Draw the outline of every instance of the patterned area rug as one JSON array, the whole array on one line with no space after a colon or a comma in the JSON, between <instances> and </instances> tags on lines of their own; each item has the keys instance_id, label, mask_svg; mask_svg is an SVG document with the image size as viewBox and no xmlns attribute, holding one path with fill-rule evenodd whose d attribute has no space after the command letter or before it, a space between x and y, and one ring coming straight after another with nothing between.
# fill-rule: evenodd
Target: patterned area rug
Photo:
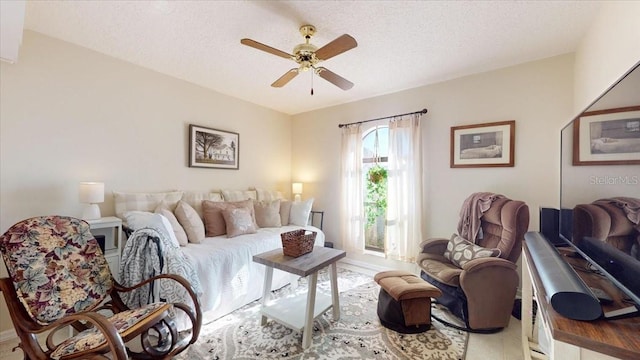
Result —
<instances>
[{"instance_id":1,"label":"patterned area rug","mask_svg":"<svg viewBox=\"0 0 640 360\"><path fill-rule=\"evenodd\" d=\"M338 273L340 296L340 320L334 321L330 310L314 321L312 345L307 349L301 349L302 334L271 320L264 326L260 325L260 302L256 301L203 327L199 340L181 355L177 359L342 359L416 359L459 360L464 358L468 337L467 333L448 328L433 320L431 330L417 334L401 334L385 328L379 322L376 311L379 287L370 276L339 268ZM305 279L300 279L297 287L287 286L274 292L274 297L278 298L306 291L307 284ZM324 270L319 273L318 282L318 291L330 294L330 286L328 272ZM436 308L433 313L446 317L443 310Z\"/></svg>"}]
</instances>

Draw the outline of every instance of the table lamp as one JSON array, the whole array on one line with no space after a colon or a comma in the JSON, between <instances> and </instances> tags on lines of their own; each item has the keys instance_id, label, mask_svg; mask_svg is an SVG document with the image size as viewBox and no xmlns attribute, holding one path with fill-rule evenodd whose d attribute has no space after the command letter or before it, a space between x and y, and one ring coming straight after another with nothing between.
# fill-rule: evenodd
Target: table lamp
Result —
<instances>
[{"instance_id":1,"label":"table lamp","mask_svg":"<svg viewBox=\"0 0 640 360\"><path fill-rule=\"evenodd\" d=\"M301 201L301 195L303 191L303 184L298 182L296 183L292 183L292 192L295 196L293 200L297 202Z\"/></svg>"},{"instance_id":2,"label":"table lamp","mask_svg":"<svg viewBox=\"0 0 640 360\"><path fill-rule=\"evenodd\" d=\"M101 215L100 210L97 204L104 202L104 183L98 182L81 182L79 189L79 198L81 203L87 204L83 210L82 219L87 220L100 219Z\"/></svg>"}]
</instances>

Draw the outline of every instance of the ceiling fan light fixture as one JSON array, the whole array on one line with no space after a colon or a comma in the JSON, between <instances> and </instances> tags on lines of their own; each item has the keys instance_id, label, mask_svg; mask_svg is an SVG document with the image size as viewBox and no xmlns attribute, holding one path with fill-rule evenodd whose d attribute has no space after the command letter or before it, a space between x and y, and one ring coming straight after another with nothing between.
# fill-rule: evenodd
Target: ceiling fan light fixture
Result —
<instances>
[{"instance_id":1,"label":"ceiling fan light fixture","mask_svg":"<svg viewBox=\"0 0 640 360\"><path fill-rule=\"evenodd\" d=\"M285 85L295 77L301 71L307 72L311 68L315 74L335 85L343 90L347 90L353 87L353 83L332 72L325 68L316 68L317 64L356 47L357 43L354 38L347 34L342 35L320 48L310 43L310 39L316 33L316 28L311 25L304 25L300 27L300 32L305 39L305 43L296 45L293 50L293 54L289 54L285 52L250 39L245 38L241 40L241 44L281 57L293 60L298 64L298 68L291 69L270 85L273 87L281 87Z\"/></svg>"},{"instance_id":2,"label":"ceiling fan light fixture","mask_svg":"<svg viewBox=\"0 0 640 360\"><path fill-rule=\"evenodd\" d=\"M314 45L309 43L302 43L297 45L296 45L293 50L294 55L295 54L299 54L297 53L308 55L314 54L317 49L318 48Z\"/></svg>"},{"instance_id":3,"label":"ceiling fan light fixture","mask_svg":"<svg viewBox=\"0 0 640 360\"><path fill-rule=\"evenodd\" d=\"M299 67L299 71L303 71L305 72L309 70L312 66L311 64L307 62L302 62Z\"/></svg>"}]
</instances>

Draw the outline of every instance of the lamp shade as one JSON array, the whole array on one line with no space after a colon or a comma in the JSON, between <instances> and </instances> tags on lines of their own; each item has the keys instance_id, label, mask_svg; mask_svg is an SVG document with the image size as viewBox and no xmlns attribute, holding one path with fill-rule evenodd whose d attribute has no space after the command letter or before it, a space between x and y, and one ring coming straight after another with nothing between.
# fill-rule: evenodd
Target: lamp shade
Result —
<instances>
[{"instance_id":1,"label":"lamp shade","mask_svg":"<svg viewBox=\"0 0 640 360\"><path fill-rule=\"evenodd\" d=\"M299 183L292 183L292 193L295 194L302 194L303 190L303 184L298 182Z\"/></svg>"},{"instance_id":2,"label":"lamp shade","mask_svg":"<svg viewBox=\"0 0 640 360\"><path fill-rule=\"evenodd\" d=\"M81 182L79 189L79 199L81 203L85 203L90 204L100 203L104 202L104 183L100 182Z\"/></svg>"}]
</instances>

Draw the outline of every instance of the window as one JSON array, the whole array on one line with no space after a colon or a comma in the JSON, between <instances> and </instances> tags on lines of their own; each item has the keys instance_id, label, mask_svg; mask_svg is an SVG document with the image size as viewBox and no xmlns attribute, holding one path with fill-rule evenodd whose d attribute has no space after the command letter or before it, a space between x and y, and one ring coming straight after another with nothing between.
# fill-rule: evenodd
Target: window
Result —
<instances>
[{"instance_id":1,"label":"window","mask_svg":"<svg viewBox=\"0 0 640 360\"><path fill-rule=\"evenodd\" d=\"M363 139L363 172L363 189L364 209L366 218L365 227L365 249L367 250L384 253L385 248L385 226L387 203L387 186L388 152L389 128L386 126L376 126L364 134Z\"/></svg>"}]
</instances>

